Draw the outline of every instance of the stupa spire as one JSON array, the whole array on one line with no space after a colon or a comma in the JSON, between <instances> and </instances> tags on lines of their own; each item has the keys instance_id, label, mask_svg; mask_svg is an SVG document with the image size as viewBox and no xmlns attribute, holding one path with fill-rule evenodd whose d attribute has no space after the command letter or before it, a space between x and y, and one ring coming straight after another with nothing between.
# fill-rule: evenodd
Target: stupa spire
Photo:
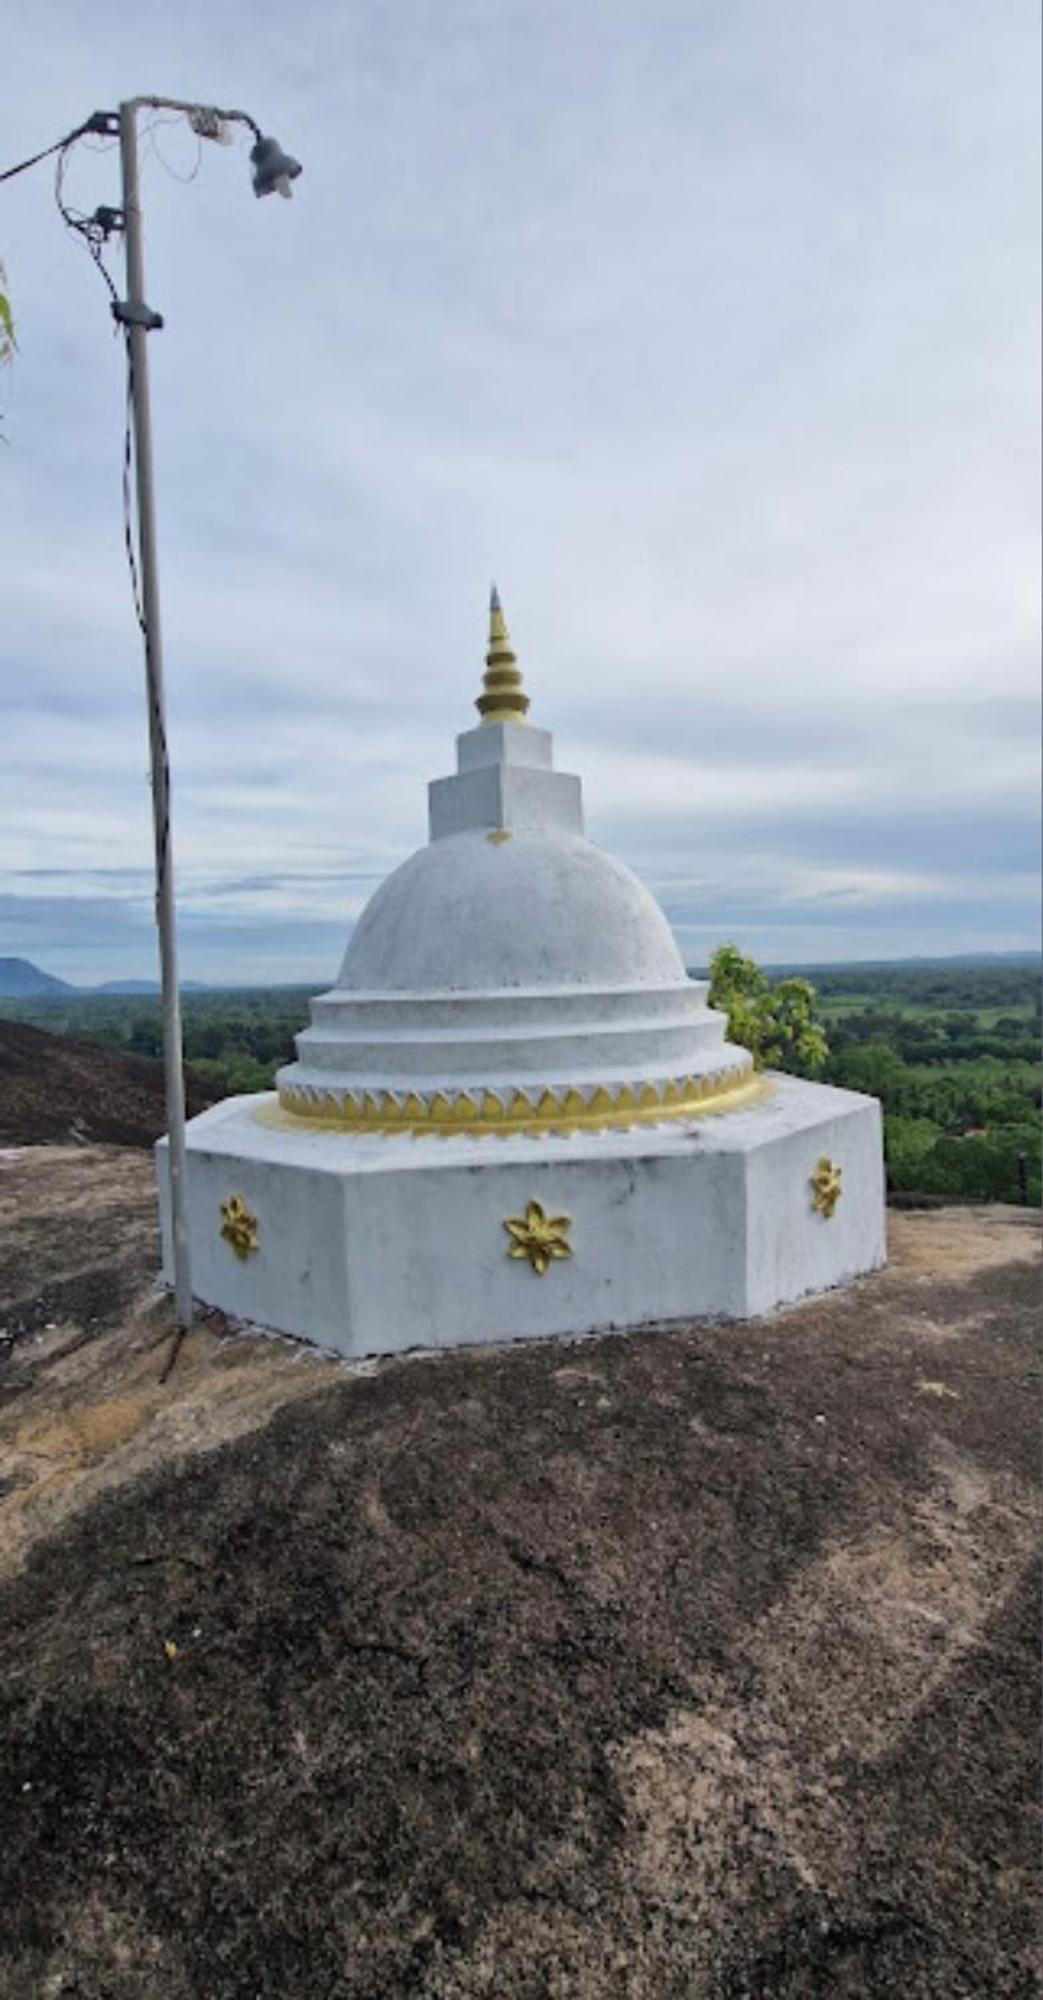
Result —
<instances>
[{"instance_id":1,"label":"stupa spire","mask_svg":"<svg viewBox=\"0 0 1043 2000\"><path fill-rule=\"evenodd\" d=\"M475 704L484 723L525 723L530 698L523 691L521 675L504 616L495 582L491 588L489 649L486 656L486 669L483 679L483 691L476 699Z\"/></svg>"}]
</instances>

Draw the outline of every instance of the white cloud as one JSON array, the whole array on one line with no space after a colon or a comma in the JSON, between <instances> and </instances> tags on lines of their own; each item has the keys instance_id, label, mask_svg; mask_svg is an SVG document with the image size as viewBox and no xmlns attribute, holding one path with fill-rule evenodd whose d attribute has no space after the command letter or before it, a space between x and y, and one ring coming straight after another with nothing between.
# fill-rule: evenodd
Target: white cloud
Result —
<instances>
[{"instance_id":1,"label":"white cloud","mask_svg":"<svg viewBox=\"0 0 1043 2000\"><path fill-rule=\"evenodd\" d=\"M52 0L6 24L5 54L20 86L5 123L5 157L31 152L138 75L158 90L246 103L306 164L293 205L252 201L243 154L208 150L193 182L194 142L166 127L145 159L149 293L167 321L152 343L177 862L188 922L186 971L201 973L193 896L221 909L234 958L260 905L287 928L351 917L337 875L375 878L423 837L423 779L444 768L480 674L484 585L499 576L541 720L558 728L562 764L583 771L592 829L667 887L692 878L758 940L811 905L836 942L881 937L958 950L970 936L1032 941L1037 909L1025 886L1036 801L1038 414L1036 9L945 0L810 0L767 9L753 0L616 0L570 12L543 0L342 7L305 0L289 22L231 0L181 10ZM5 865L57 869L85 896L106 864L150 861L141 669L118 523L121 366L96 273L60 230L43 169L5 186L0 237L18 315L21 353L5 387L3 472L14 501L0 554ZM79 204L117 199L115 156L79 154L69 174ZM94 909L98 977L107 971L104 917L127 888ZM56 965L65 944L57 921L39 954Z\"/></svg>"}]
</instances>

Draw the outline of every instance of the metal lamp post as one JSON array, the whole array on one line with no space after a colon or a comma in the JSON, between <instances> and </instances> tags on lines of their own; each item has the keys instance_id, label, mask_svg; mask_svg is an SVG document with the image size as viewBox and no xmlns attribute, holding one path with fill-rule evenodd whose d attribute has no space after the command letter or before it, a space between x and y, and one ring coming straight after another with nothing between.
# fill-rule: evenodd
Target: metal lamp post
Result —
<instances>
[{"instance_id":1,"label":"metal lamp post","mask_svg":"<svg viewBox=\"0 0 1043 2000\"><path fill-rule=\"evenodd\" d=\"M125 239L127 298L113 304L113 314L126 331L130 403L133 428L141 610L145 650L162 1010L169 1159L175 1311L179 1330L188 1329L192 1319L192 1288L186 1197L187 1189L184 1084L170 821L170 780L166 739L147 335L163 325L161 317L147 306L144 294L143 239L136 116L143 107L183 111L199 137L220 139L227 124L243 123L253 132L253 186L258 197L277 191L286 196L301 167L246 114L155 97L140 97L121 103L116 121L122 164L122 226Z\"/></svg>"}]
</instances>

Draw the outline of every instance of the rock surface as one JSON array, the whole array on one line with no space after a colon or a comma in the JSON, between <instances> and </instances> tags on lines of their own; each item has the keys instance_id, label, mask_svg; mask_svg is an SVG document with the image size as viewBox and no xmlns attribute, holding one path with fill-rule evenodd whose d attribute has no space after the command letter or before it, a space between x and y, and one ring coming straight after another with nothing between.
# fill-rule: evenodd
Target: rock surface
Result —
<instances>
[{"instance_id":1,"label":"rock surface","mask_svg":"<svg viewBox=\"0 0 1043 2000\"><path fill-rule=\"evenodd\" d=\"M3 1297L19 1301L20 1328L0 1380L0 1675L5 1753L0 1796L0 1995L110 2000L342 1996L344 2000L703 2000L750 1996L1027 1996L1035 1992L1034 1913L1038 1900L1036 1221L1018 1210L960 1209L892 1217L891 1267L849 1291L740 1328L702 1327L355 1366L207 1321L161 1384L170 1320L146 1290L156 1261L149 1161L129 1153L74 1147L20 1150L0 1160Z\"/></svg>"},{"instance_id":2,"label":"rock surface","mask_svg":"<svg viewBox=\"0 0 1043 2000\"><path fill-rule=\"evenodd\" d=\"M36 1143L93 1142L136 1147L150 1146L166 1129L164 1074L161 1062L111 1051L66 1035L55 1035L16 1021L0 1018L0 1145ZM213 1102L213 1094L189 1079L186 1093L189 1116Z\"/></svg>"}]
</instances>

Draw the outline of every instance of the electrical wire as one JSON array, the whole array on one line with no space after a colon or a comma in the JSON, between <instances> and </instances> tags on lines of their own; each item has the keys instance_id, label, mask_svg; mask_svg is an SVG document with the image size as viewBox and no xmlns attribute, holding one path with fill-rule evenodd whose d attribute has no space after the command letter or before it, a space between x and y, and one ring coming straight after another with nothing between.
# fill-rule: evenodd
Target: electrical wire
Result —
<instances>
[{"instance_id":1,"label":"electrical wire","mask_svg":"<svg viewBox=\"0 0 1043 2000\"><path fill-rule=\"evenodd\" d=\"M54 196L59 212L67 228L83 242L103 279L112 303L118 302L117 288L104 262L102 251L110 236L120 225L115 211L96 211L92 217L70 207L64 198L64 178L69 154L75 142L75 137L62 143L58 155L55 172Z\"/></svg>"},{"instance_id":2,"label":"electrical wire","mask_svg":"<svg viewBox=\"0 0 1043 2000\"><path fill-rule=\"evenodd\" d=\"M133 535L133 514L131 494L131 477L133 466L133 434L132 417L134 390L134 372L129 330L125 330L126 370L126 392L125 421L121 479L124 541L136 621L147 646L149 637L141 590L138 564Z\"/></svg>"},{"instance_id":3,"label":"electrical wire","mask_svg":"<svg viewBox=\"0 0 1043 2000\"><path fill-rule=\"evenodd\" d=\"M125 421L121 460L121 488L123 536L135 618L148 655L151 648L151 634L143 599L135 534L136 514L132 494L134 459L133 415L135 382L132 339L129 326L121 325L126 363ZM122 217L115 211L100 210L89 216L70 207L64 196L64 177L70 151L79 135L75 135L60 146L55 171L55 200L65 226L83 242L106 287L112 305L119 305L118 290L104 260L104 249L111 235L122 227ZM169 801L169 760L167 739L162 713L152 679L149 674L150 729L154 766L161 768L164 800ZM170 828L168 803L157 843L156 868L157 879L156 914L158 923L160 898L165 887L169 862Z\"/></svg>"},{"instance_id":4,"label":"electrical wire","mask_svg":"<svg viewBox=\"0 0 1043 2000\"><path fill-rule=\"evenodd\" d=\"M181 124L181 118L164 118L155 113L143 129L143 149L154 156L170 177L183 184L189 184L197 178L201 168L203 152L203 142L198 132L194 134L196 141L196 154L193 166L186 174L178 171L163 154L156 134L159 127Z\"/></svg>"},{"instance_id":5,"label":"electrical wire","mask_svg":"<svg viewBox=\"0 0 1043 2000\"><path fill-rule=\"evenodd\" d=\"M120 308L119 293L103 256L110 237L125 226L119 210L100 207L91 216L70 207L64 196L65 173L72 147L90 135L111 141L114 137L112 114L95 112L76 129L51 146L0 173L1 184L57 154L54 190L56 204L65 226L83 242L106 287L112 307ZM203 137L218 137L220 126L239 122L248 125L256 141L260 139L260 129L248 114L145 100L138 100L143 106L151 104L154 114L145 129L144 139L169 174L178 181L194 180L200 169ZM126 399L121 471L123 531L135 618L145 646L147 661L151 661L153 642L141 587L140 556L140 517L132 499L132 474L134 470L134 353L131 329L117 310L116 316L124 341L126 368ZM152 672L148 672L150 737L152 745L153 787L160 773L165 809L156 844L156 919L159 924L161 899L168 881L170 839L168 746L162 711ZM165 107L186 115L197 139L198 155L190 174L179 174L164 157L154 134L160 125L179 121L161 117ZM104 145L89 150L110 150Z\"/></svg>"},{"instance_id":6,"label":"electrical wire","mask_svg":"<svg viewBox=\"0 0 1043 2000\"><path fill-rule=\"evenodd\" d=\"M131 484L133 457L132 411L133 407L133 360L128 328L123 327L127 377L126 400L121 479L124 540L136 621L147 644L148 634L140 587L140 580L133 531ZM102 278L112 304L118 303L118 290L104 261L103 251L109 237L118 225L114 220L99 222L97 216L87 216L69 207L64 198L64 177L69 153L75 141L67 141L61 149L55 172L55 200L66 227L83 242Z\"/></svg>"},{"instance_id":7,"label":"electrical wire","mask_svg":"<svg viewBox=\"0 0 1043 2000\"><path fill-rule=\"evenodd\" d=\"M105 114L92 114L91 118L85 121L72 132L50 146L10 168L0 172L0 183L5 182L19 175L44 160L63 150L85 134L99 130L99 118Z\"/></svg>"}]
</instances>

